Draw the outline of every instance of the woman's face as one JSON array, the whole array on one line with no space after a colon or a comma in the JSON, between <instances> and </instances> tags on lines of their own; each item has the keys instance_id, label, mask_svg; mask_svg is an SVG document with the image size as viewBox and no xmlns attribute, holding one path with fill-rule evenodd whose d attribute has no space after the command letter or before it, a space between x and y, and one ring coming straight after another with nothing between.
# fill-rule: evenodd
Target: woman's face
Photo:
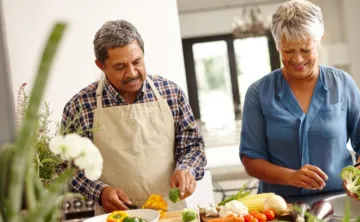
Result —
<instances>
[{"instance_id":1,"label":"woman's face","mask_svg":"<svg viewBox=\"0 0 360 222\"><path fill-rule=\"evenodd\" d=\"M317 74L318 70L318 48L319 44L318 41L311 39L301 41L293 40L288 40L284 37L281 42L280 48L280 52L282 57L282 61L287 75L289 75L293 78L298 79L303 79L310 76L310 75Z\"/></svg>"}]
</instances>

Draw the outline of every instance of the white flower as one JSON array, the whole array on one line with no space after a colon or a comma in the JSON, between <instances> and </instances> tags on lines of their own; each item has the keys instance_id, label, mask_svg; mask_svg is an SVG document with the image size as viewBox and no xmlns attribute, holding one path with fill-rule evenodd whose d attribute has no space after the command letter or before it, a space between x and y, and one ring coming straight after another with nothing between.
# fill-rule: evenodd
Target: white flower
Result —
<instances>
[{"instance_id":1,"label":"white flower","mask_svg":"<svg viewBox=\"0 0 360 222\"><path fill-rule=\"evenodd\" d=\"M83 138L83 142L84 148L82 153L79 157L75 159L74 163L80 168L91 168L93 164L100 165L102 169L103 160L100 152L97 147L93 144L91 140L87 138Z\"/></svg>"},{"instance_id":2,"label":"white flower","mask_svg":"<svg viewBox=\"0 0 360 222\"><path fill-rule=\"evenodd\" d=\"M84 138L77 134L76 134L72 133L74 134L69 134L65 136L65 140L67 147L70 147L67 150L66 157L67 155L68 159L73 159L78 157L84 153L87 147L87 143Z\"/></svg>"},{"instance_id":3,"label":"white flower","mask_svg":"<svg viewBox=\"0 0 360 222\"><path fill-rule=\"evenodd\" d=\"M49 143L49 147L51 151L55 154L60 154L61 158L65 160L67 160L67 156L65 154L68 152L69 148L67 145L67 144L64 137L62 136L55 136L54 139L53 137Z\"/></svg>"},{"instance_id":4,"label":"white flower","mask_svg":"<svg viewBox=\"0 0 360 222\"><path fill-rule=\"evenodd\" d=\"M90 168L85 168L84 170L85 176L89 179L95 181L93 180L98 180L100 177L102 173L102 169Z\"/></svg>"},{"instance_id":5,"label":"white flower","mask_svg":"<svg viewBox=\"0 0 360 222\"><path fill-rule=\"evenodd\" d=\"M103 159L101 154L97 147L93 143L89 138L83 137L76 134L69 134L64 137L62 136L57 136L53 138L50 142L49 146L51 151L56 154L60 154L61 158L64 160L74 161L74 164L80 169L84 170L85 175L88 179L92 180L96 180L100 178L102 172L103 164Z\"/></svg>"},{"instance_id":6,"label":"white flower","mask_svg":"<svg viewBox=\"0 0 360 222\"><path fill-rule=\"evenodd\" d=\"M86 164L87 164L84 168L84 172L86 177L91 180L96 180L100 178L102 171L103 163L103 159L101 154L97 147L90 141L92 140L88 140L88 148L85 156L86 156L87 161Z\"/></svg>"}]
</instances>

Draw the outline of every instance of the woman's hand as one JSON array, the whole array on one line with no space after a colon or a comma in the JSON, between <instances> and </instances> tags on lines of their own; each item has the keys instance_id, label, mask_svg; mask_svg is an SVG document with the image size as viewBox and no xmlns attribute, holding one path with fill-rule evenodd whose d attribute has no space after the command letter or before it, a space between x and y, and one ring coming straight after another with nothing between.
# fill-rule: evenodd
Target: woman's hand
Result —
<instances>
[{"instance_id":1,"label":"woman's hand","mask_svg":"<svg viewBox=\"0 0 360 222\"><path fill-rule=\"evenodd\" d=\"M300 169L292 173L289 179L290 179L289 184L296 187L299 187L312 190L322 190L325 186L328 179L328 176L319 168L315 166L306 164Z\"/></svg>"}]
</instances>

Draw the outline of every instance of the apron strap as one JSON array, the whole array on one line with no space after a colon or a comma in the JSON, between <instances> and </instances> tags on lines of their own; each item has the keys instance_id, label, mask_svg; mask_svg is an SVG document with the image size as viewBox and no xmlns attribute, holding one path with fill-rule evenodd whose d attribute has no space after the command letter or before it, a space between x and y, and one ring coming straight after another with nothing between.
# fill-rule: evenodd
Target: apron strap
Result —
<instances>
[{"instance_id":1,"label":"apron strap","mask_svg":"<svg viewBox=\"0 0 360 222\"><path fill-rule=\"evenodd\" d=\"M96 92L97 104L97 108L102 108L102 93L105 80L105 77L103 77L99 82Z\"/></svg>"},{"instance_id":2,"label":"apron strap","mask_svg":"<svg viewBox=\"0 0 360 222\"><path fill-rule=\"evenodd\" d=\"M163 99L159 92L154 84L154 82L152 81L148 75L147 74L146 79L148 82L151 88L154 93L156 98L158 101L163 100Z\"/></svg>"}]
</instances>

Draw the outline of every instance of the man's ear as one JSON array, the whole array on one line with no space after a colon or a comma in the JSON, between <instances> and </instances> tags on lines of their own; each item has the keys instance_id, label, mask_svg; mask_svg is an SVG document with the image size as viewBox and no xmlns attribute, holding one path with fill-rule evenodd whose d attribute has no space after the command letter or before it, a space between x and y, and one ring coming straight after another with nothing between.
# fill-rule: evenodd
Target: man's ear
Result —
<instances>
[{"instance_id":1,"label":"man's ear","mask_svg":"<svg viewBox=\"0 0 360 222\"><path fill-rule=\"evenodd\" d=\"M96 58L95 63L99 69L103 71L104 73L105 65L105 64L101 62L97 59Z\"/></svg>"}]
</instances>

